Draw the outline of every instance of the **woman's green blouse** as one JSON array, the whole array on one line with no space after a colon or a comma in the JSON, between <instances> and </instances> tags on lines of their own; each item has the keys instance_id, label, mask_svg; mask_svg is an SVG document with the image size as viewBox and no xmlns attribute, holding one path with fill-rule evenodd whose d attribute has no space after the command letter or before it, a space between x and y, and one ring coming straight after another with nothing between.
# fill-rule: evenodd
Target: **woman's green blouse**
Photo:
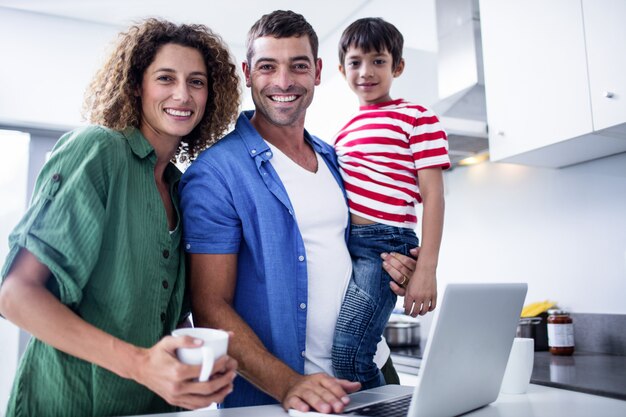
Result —
<instances>
[{"instance_id":1,"label":"woman's green blouse","mask_svg":"<svg viewBox=\"0 0 626 417\"><path fill-rule=\"evenodd\" d=\"M184 256L181 252L181 232L177 187L181 172L171 163L165 172L178 220L176 230L169 231L166 212L154 179L155 151L139 130L133 128L118 132L99 126L89 126L68 133L60 139L38 177L30 207L9 238L10 251L2 272L5 278L20 248L26 248L51 270L48 289L85 321L120 339L141 347L149 347L171 332L189 311L184 306L185 278ZM28 345L19 366L9 402L6 416L101 416L151 413L173 411L173 407L143 386L118 376L100 367L71 356L33 338ZM22 300L27 306L30 300Z\"/></svg>"}]
</instances>

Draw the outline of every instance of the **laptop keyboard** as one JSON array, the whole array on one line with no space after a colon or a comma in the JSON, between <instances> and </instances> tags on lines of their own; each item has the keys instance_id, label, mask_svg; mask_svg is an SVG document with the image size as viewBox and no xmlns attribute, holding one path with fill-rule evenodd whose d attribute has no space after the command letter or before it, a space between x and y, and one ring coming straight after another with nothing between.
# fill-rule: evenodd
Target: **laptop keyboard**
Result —
<instances>
[{"instance_id":1,"label":"laptop keyboard","mask_svg":"<svg viewBox=\"0 0 626 417\"><path fill-rule=\"evenodd\" d=\"M408 415L408 411L411 401L412 396L410 393L409 395L391 400L365 406L351 410L349 415L369 416L392 417L405 417Z\"/></svg>"}]
</instances>

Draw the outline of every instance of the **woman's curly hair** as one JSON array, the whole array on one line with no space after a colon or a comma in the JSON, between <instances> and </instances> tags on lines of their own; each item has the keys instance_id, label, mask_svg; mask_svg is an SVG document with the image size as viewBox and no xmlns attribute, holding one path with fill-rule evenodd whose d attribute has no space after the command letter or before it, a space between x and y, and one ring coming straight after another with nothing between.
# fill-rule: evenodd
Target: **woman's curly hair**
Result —
<instances>
[{"instance_id":1,"label":"woman's curly hair","mask_svg":"<svg viewBox=\"0 0 626 417\"><path fill-rule=\"evenodd\" d=\"M151 18L129 28L126 32L121 33L114 49L102 68L98 71L86 92L83 113L91 123L98 124L120 131L130 126L140 128L142 114L141 99L137 94L141 87L144 72L153 61L160 47L170 43L197 49L203 57L208 73L208 95L205 112L201 121L188 135L182 138L182 144L175 155L192 160L203 150L219 139L228 129L237 117L240 103L240 91L239 78L227 47L220 37L204 25L192 24L183 24L179 25L159 19Z\"/></svg>"}]
</instances>

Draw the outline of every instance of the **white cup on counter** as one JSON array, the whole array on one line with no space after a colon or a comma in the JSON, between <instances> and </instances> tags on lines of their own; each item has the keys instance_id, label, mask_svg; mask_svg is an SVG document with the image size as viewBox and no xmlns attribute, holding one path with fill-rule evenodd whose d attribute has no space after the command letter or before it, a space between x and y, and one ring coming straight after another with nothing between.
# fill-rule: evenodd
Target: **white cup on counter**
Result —
<instances>
[{"instance_id":1,"label":"white cup on counter","mask_svg":"<svg viewBox=\"0 0 626 417\"><path fill-rule=\"evenodd\" d=\"M179 360L184 363L191 365L202 365L200 375L198 379L202 383L209 379L215 360L226 354L228 346L228 333L222 330L206 328L181 328L173 331L172 334L175 337L189 336L201 340L203 344L195 348L179 348L176 353Z\"/></svg>"},{"instance_id":2,"label":"white cup on counter","mask_svg":"<svg viewBox=\"0 0 626 417\"><path fill-rule=\"evenodd\" d=\"M507 394L524 394L527 390L531 377L534 361L534 340L530 338L518 338L516 337L513 342L501 387L500 392Z\"/></svg>"}]
</instances>

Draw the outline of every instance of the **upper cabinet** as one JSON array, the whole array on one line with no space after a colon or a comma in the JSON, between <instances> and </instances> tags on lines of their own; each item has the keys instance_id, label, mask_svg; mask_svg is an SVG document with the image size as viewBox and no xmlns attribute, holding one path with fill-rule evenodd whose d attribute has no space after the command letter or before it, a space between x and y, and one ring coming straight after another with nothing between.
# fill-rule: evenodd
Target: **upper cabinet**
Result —
<instances>
[{"instance_id":1,"label":"upper cabinet","mask_svg":"<svg viewBox=\"0 0 626 417\"><path fill-rule=\"evenodd\" d=\"M626 27L622 22L626 17L626 2L621 0L480 0L480 7L490 152L491 160L550 167L560 167L626 151L626 57L624 46L626 42Z\"/></svg>"},{"instance_id":2,"label":"upper cabinet","mask_svg":"<svg viewBox=\"0 0 626 417\"><path fill-rule=\"evenodd\" d=\"M626 122L626 0L583 0L582 4L588 62L590 92L594 129L599 130L612 127Z\"/></svg>"}]
</instances>

